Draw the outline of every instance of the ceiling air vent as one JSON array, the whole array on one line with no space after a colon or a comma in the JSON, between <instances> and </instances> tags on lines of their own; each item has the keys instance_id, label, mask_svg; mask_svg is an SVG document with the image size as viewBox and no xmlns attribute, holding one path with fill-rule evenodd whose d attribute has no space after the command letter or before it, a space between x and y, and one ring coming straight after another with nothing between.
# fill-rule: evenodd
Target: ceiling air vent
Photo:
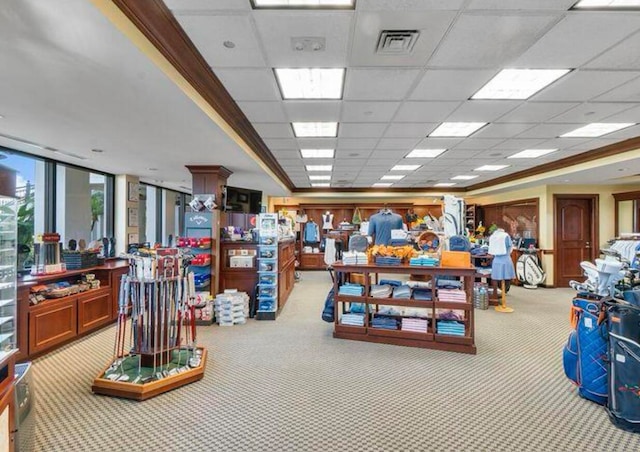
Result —
<instances>
[{"instance_id":1,"label":"ceiling air vent","mask_svg":"<svg viewBox=\"0 0 640 452\"><path fill-rule=\"evenodd\" d=\"M406 55L411 53L416 42L419 36L419 30L384 30L381 31L377 46L377 53L387 55Z\"/></svg>"}]
</instances>

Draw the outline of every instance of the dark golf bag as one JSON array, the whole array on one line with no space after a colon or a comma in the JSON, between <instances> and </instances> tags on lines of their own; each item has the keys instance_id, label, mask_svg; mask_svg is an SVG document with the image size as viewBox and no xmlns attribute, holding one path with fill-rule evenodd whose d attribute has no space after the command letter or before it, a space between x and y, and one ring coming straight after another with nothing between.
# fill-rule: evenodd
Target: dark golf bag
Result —
<instances>
[{"instance_id":1,"label":"dark golf bag","mask_svg":"<svg viewBox=\"0 0 640 452\"><path fill-rule=\"evenodd\" d=\"M608 382L609 390L608 412L611 422L619 428L633 432L640 433L640 307L624 303L611 303L607 309L607 321L609 337L609 347L610 365Z\"/></svg>"},{"instance_id":2,"label":"dark golf bag","mask_svg":"<svg viewBox=\"0 0 640 452\"><path fill-rule=\"evenodd\" d=\"M607 327L606 322L597 323L601 309L601 301L579 296L573 299L571 319L574 328L563 351L563 362L565 374L572 382L578 386L578 392L582 397L603 405L607 403Z\"/></svg>"},{"instance_id":3,"label":"dark golf bag","mask_svg":"<svg viewBox=\"0 0 640 452\"><path fill-rule=\"evenodd\" d=\"M330 323L334 323L334 312L335 308L334 293L334 287L332 286L326 297L324 307L322 313L322 320Z\"/></svg>"}]
</instances>

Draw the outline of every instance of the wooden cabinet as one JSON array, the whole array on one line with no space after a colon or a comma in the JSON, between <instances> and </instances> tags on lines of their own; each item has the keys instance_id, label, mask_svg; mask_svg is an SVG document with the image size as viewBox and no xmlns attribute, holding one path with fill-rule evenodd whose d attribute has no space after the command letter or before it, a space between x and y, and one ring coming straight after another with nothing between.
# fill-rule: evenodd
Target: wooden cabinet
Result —
<instances>
[{"instance_id":1,"label":"wooden cabinet","mask_svg":"<svg viewBox=\"0 0 640 452\"><path fill-rule=\"evenodd\" d=\"M306 270L322 270L326 269L326 265L324 261L324 253L306 253L302 252L300 255L300 263L301 269Z\"/></svg>"},{"instance_id":2,"label":"wooden cabinet","mask_svg":"<svg viewBox=\"0 0 640 452\"><path fill-rule=\"evenodd\" d=\"M278 254L279 258L278 263L278 288L279 310L283 308L295 284L295 242L292 240L279 242Z\"/></svg>"},{"instance_id":3,"label":"wooden cabinet","mask_svg":"<svg viewBox=\"0 0 640 452\"><path fill-rule=\"evenodd\" d=\"M227 289L236 289L241 292L245 292L249 295L252 305L255 303L256 295L256 287L258 280L256 255L257 251L257 244L253 242L221 242L220 250L221 254L220 265L220 291L222 292ZM253 256L251 267L232 267L232 257L241 256Z\"/></svg>"},{"instance_id":4,"label":"wooden cabinet","mask_svg":"<svg viewBox=\"0 0 640 452\"><path fill-rule=\"evenodd\" d=\"M77 300L78 318L78 334L82 334L107 324L112 320L112 304L111 289L107 287L88 292L88 293L79 295Z\"/></svg>"},{"instance_id":5,"label":"wooden cabinet","mask_svg":"<svg viewBox=\"0 0 640 452\"><path fill-rule=\"evenodd\" d=\"M75 337L77 333L77 297L66 297L60 300L49 300L31 308L29 315L29 355L36 354Z\"/></svg>"}]
</instances>

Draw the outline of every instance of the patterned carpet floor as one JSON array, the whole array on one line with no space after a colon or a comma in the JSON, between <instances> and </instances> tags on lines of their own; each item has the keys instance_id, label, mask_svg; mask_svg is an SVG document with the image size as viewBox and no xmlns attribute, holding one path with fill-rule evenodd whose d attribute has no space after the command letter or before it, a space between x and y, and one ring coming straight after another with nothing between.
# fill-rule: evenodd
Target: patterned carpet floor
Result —
<instances>
[{"instance_id":1,"label":"patterned carpet floor","mask_svg":"<svg viewBox=\"0 0 640 452\"><path fill-rule=\"evenodd\" d=\"M115 327L109 327L35 361L34 376L37 386L37 411L36 450L46 451L500 451L640 451L640 437L612 427L603 408L580 398L562 372L561 351L569 332L568 313L573 292L568 289L529 290L513 287L507 301L516 311L512 314L476 310L476 356L424 349L332 339L332 326L319 318L331 282L327 272L305 272L276 322L250 320L246 325L230 327L198 327L199 343L210 351L204 379L141 403L91 394L91 381L112 357Z\"/></svg>"}]
</instances>

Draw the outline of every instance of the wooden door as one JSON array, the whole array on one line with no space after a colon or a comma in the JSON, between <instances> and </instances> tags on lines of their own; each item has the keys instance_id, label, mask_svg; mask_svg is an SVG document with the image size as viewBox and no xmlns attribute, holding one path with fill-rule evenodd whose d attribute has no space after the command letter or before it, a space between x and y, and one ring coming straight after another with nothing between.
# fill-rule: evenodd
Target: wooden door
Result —
<instances>
[{"instance_id":1,"label":"wooden door","mask_svg":"<svg viewBox=\"0 0 640 452\"><path fill-rule=\"evenodd\" d=\"M592 261L596 258L597 246L597 195L564 195L555 197L555 241L554 278L556 287L568 287L570 280L584 281L585 277L579 263L583 261Z\"/></svg>"}]
</instances>

